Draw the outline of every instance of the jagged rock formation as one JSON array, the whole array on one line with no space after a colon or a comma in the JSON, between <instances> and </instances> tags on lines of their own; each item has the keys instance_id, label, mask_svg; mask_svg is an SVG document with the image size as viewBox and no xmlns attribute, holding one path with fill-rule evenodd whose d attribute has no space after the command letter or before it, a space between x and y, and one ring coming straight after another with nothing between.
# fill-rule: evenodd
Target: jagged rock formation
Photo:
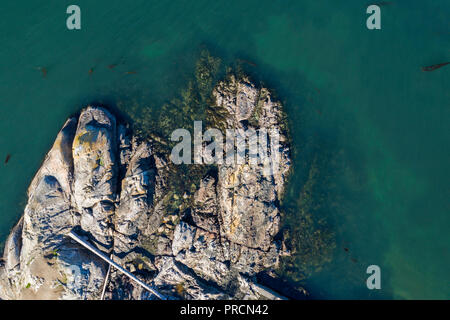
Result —
<instances>
[{"instance_id":1,"label":"jagged rock formation","mask_svg":"<svg viewBox=\"0 0 450 320\"><path fill-rule=\"evenodd\" d=\"M117 122L113 114L103 108L88 106L79 115L66 122L28 189L28 202L23 216L8 238L4 252L4 264L0 268L0 299L99 299L109 266L69 239L65 234L74 228L99 249L168 297L187 299L257 299L261 297L260 287L253 282L253 276L262 270L275 268L282 253L282 242L274 240L280 221L279 204L290 165L289 150L285 136L280 135L280 169L273 175L264 175L260 167L243 164L221 164L201 179L199 188L188 195L177 195L167 189L172 165L167 154L155 151L152 141L136 138L126 125ZM230 128L279 128L282 123L281 105L272 100L268 89L258 88L248 80L230 77L215 87L213 94L217 107L227 111L226 126ZM105 299L151 299L155 297L116 271L112 270L107 281ZM173 211L174 198L182 203Z\"/></svg>"}]
</instances>

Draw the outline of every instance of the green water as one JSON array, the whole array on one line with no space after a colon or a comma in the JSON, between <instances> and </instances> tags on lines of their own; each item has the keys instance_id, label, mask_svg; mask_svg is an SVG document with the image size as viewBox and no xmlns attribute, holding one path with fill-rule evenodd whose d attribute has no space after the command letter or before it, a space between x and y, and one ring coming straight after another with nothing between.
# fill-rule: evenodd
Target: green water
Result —
<instances>
[{"instance_id":1,"label":"green water","mask_svg":"<svg viewBox=\"0 0 450 320\"><path fill-rule=\"evenodd\" d=\"M367 1L149 1L75 1L82 11L82 31L68 31L65 25L67 1L19 1L3 0L0 6L0 190L0 241L4 240L21 213L26 200L26 189L64 121L86 103L97 101L113 104L127 96L138 96L155 107L176 94L191 74L200 47L206 47L229 63L238 58L250 61L257 66L248 68L274 90L285 103L291 126L296 154L294 161L295 172L287 194L287 201L293 201L302 183L302 166L307 159L304 141L317 136L336 156L334 189L340 204L327 218L333 226L338 241L331 263L305 283L315 298L405 298L450 299L449 256L450 199L449 180L450 66L428 73L420 71L421 66L450 61L450 1L395 1L382 8L382 30L368 31L365 25ZM367 265L380 265L382 273L382 289L375 292L367 289L365 283ZM45 67L49 72L44 80L37 67ZM12 154L9 164L2 164L7 154ZM119 64L113 69L107 68L111 64ZM124 74L134 70L138 74Z\"/></svg>"}]
</instances>

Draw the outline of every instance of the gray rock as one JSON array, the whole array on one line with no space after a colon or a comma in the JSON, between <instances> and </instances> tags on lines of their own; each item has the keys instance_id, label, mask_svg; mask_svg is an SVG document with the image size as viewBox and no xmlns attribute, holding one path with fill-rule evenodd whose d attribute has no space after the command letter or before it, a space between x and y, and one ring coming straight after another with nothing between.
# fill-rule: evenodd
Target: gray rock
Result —
<instances>
[{"instance_id":1,"label":"gray rock","mask_svg":"<svg viewBox=\"0 0 450 320\"><path fill-rule=\"evenodd\" d=\"M99 289L104 275L105 266L99 261L70 243L64 235L68 231L74 226L79 224L79 220L72 210L71 200L72 192L72 165L71 148L76 126L76 119L70 119L64 126L38 172L32 182L28 193L29 199L23 217L10 236L4 258L6 262L4 269L0 271L0 298L5 299L92 299L98 296Z\"/></svg>"},{"instance_id":2,"label":"gray rock","mask_svg":"<svg viewBox=\"0 0 450 320\"><path fill-rule=\"evenodd\" d=\"M73 190L74 204L81 216L81 227L86 231L90 232L97 242L106 248L111 248L113 243L112 231L109 227L115 212L114 203L116 199L117 179L117 138L115 117L105 110L100 108L87 107L80 115L77 128L72 147L73 152L74 174Z\"/></svg>"},{"instance_id":3,"label":"gray rock","mask_svg":"<svg viewBox=\"0 0 450 320\"><path fill-rule=\"evenodd\" d=\"M270 249L274 235L278 232L280 219L280 215L277 204L281 199L285 177L289 170L289 147L285 144L286 138L279 127L282 120L281 108L279 104L271 101L270 94L267 89L257 89L247 78L239 81L233 76L227 81L219 84L213 93L216 99L216 104L226 109L232 116L227 120L229 126L240 129L254 130L263 129L268 130L277 128L280 135L280 144L279 148L280 158L279 169L272 175L265 175L261 165L257 166L253 165L248 161L242 164L219 165L218 196L222 233L229 241L251 248L260 249L266 251ZM251 120L256 118L258 124L252 124Z\"/></svg>"},{"instance_id":4,"label":"gray rock","mask_svg":"<svg viewBox=\"0 0 450 320\"><path fill-rule=\"evenodd\" d=\"M282 244L273 239L279 230L280 216L279 205L290 166L289 149L285 135L280 136L280 168L272 175L264 174L263 165L237 164L218 164L216 173L203 177L195 193L182 196L168 192L171 166L168 155L154 152L152 141L142 141L133 135L125 125L117 123L114 115L100 107L89 106L83 110L78 118L72 118L67 121L29 187L27 205L23 216L7 240L0 272L0 299L99 299L106 281L106 299L156 299L114 269L105 280L108 266L64 235L73 228L108 256L172 299L254 299L276 297L253 282L254 275L261 271L276 268L282 251ZM248 80L231 77L217 85L213 92L217 105L228 111L226 123L229 128L250 129L280 128L282 117L280 104L273 101L267 89L257 87Z\"/></svg>"}]
</instances>

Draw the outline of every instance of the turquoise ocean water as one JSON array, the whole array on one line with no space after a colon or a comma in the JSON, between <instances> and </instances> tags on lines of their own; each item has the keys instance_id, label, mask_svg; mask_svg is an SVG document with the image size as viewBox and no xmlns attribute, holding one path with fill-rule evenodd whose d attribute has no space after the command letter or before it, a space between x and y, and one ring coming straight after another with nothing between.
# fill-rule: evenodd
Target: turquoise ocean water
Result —
<instances>
[{"instance_id":1,"label":"turquoise ocean water","mask_svg":"<svg viewBox=\"0 0 450 320\"><path fill-rule=\"evenodd\" d=\"M287 1L179 1L110 0L44 1L20 1L2 0L0 8L0 241L4 241L10 229L22 213L26 198L26 189L65 120L85 104L93 101L114 102L127 95L144 95L157 106L177 93L191 74L200 47L206 47L229 64L237 58L252 62L248 68L278 93L285 104L290 121L296 154L294 168L302 168L302 140L319 135L339 156L339 169L333 184L339 192L340 209L330 217L336 233L338 243L331 263L306 282L313 297L342 298L450 299L450 279L447 268L450 264L450 183L449 123L450 117L450 65L433 72L421 72L421 66L450 61L450 1L397 0L381 7L382 30L370 31L365 26L367 1ZM65 28L66 9L71 3L81 6L82 31L70 31ZM376 292L369 291L365 284L367 265L380 265L382 273L382 289ZM286 200L291 202L300 181L301 172L296 171ZM47 76L43 78L39 67L47 68ZM7 165L3 163L8 153L12 155ZM111 64L118 64L114 69L107 68Z\"/></svg>"}]
</instances>

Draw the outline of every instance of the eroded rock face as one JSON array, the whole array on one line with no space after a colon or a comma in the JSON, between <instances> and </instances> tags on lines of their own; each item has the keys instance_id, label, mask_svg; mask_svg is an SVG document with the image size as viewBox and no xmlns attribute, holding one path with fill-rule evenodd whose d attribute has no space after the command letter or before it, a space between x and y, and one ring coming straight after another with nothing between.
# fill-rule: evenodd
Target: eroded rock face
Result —
<instances>
[{"instance_id":1,"label":"eroded rock face","mask_svg":"<svg viewBox=\"0 0 450 320\"><path fill-rule=\"evenodd\" d=\"M290 165L289 150L285 144L286 138L279 127L282 122L281 106L277 102L273 102L267 89L258 89L246 79L239 81L232 77L228 82L223 82L218 85L213 93L216 99L216 104L226 109L230 115L227 119L227 127L239 130L264 130L278 129L280 142L279 155L279 166L273 173L265 176L262 163L256 167L248 162L241 164L223 165L219 166L218 195L223 234L232 242L251 248L260 249L266 251L270 249L273 237L279 230L280 213L277 204L284 190L284 185Z\"/></svg>"},{"instance_id":2,"label":"eroded rock face","mask_svg":"<svg viewBox=\"0 0 450 320\"><path fill-rule=\"evenodd\" d=\"M72 146L72 151L74 167L73 197L75 206L81 215L81 225L82 229L91 233L94 238L106 248L111 248L113 244L113 236L109 227L115 210L114 204L117 194L117 145L116 122L115 117L104 109L88 107L81 113Z\"/></svg>"},{"instance_id":3,"label":"eroded rock face","mask_svg":"<svg viewBox=\"0 0 450 320\"><path fill-rule=\"evenodd\" d=\"M23 216L9 237L6 245L4 258L6 262L4 268L0 269L0 298L5 299L93 299L98 297L105 274L105 265L90 254L71 244L63 234L80 224L80 215L73 207L73 167L72 144L76 131L77 119L69 119L60 132L52 148L32 182L28 191L29 199Z\"/></svg>"},{"instance_id":4,"label":"eroded rock face","mask_svg":"<svg viewBox=\"0 0 450 320\"><path fill-rule=\"evenodd\" d=\"M68 239L67 232L74 229L107 255L168 297L176 299L257 299L264 296L264 291L254 281L254 275L263 270L276 268L280 256L282 244L273 238L279 230L280 217L279 204L290 165L289 152L285 137L281 133L279 150L281 155L279 168L274 175L264 175L261 167L244 164L219 164L216 170L201 179L199 187L189 195L176 195L168 190L171 165L168 155L155 152L151 141L138 140L124 124L118 124L113 114L101 107L86 107L77 118L72 118L67 121L30 186L24 215L7 240L4 253L4 264L0 269L0 299L100 299L109 265ZM278 129L282 121L281 106L272 100L269 92L263 88L257 88L247 79L238 80L231 77L216 87L213 93L217 105L228 111L227 128L243 129ZM156 298L112 268L106 283L105 299L151 299ZM174 209L175 201L182 203Z\"/></svg>"}]
</instances>

